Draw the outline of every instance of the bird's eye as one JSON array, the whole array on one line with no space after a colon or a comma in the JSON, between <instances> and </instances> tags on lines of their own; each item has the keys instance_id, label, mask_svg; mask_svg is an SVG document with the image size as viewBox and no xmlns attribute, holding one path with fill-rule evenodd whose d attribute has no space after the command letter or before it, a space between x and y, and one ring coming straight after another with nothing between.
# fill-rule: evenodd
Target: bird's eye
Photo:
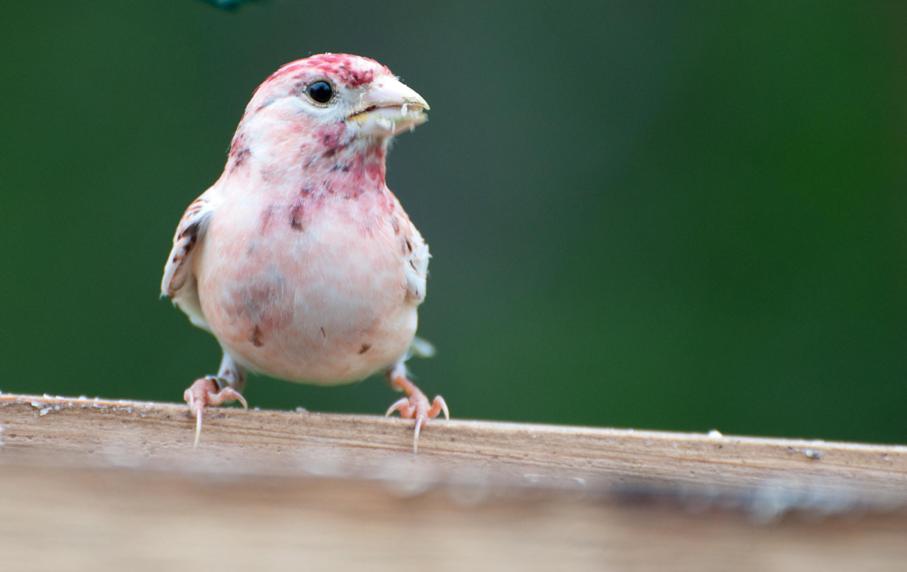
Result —
<instances>
[{"instance_id":1,"label":"bird's eye","mask_svg":"<svg viewBox=\"0 0 907 572\"><path fill-rule=\"evenodd\" d=\"M320 80L307 85L306 92L311 99L317 103L324 104L328 102L332 99L334 93L331 84L324 80Z\"/></svg>"}]
</instances>

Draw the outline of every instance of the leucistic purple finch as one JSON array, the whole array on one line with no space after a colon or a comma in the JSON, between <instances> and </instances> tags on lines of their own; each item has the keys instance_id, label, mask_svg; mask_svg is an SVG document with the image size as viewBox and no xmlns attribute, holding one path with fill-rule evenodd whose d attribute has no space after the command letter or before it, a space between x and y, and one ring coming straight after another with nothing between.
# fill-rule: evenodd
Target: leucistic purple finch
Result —
<instances>
[{"instance_id":1,"label":"leucistic purple finch","mask_svg":"<svg viewBox=\"0 0 907 572\"><path fill-rule=\"evenodd\" d=\"M355 55L321 54L286 64L265 80L254 93L233 137L226 166L220 178L189 206L178 225L163 276L161 292L186 313L193 324L214 334L224 352L218 373L197 379L183 395L196 419L195 445L200 435L204 408L235 400L246 406L242 393L248 370L291 381L328 385L356 381L383 370L393 388L406 394L387 410L415 420L414 451L423 424L442 413L450 417L443 397L430 400L410 381L404 361L413 354L430 353L431 346L416 337L418 305L425 299L429 249L385 181L387 147L393 136L426 122L427 102L377 61Z\"/></svg>"}]
</instances>

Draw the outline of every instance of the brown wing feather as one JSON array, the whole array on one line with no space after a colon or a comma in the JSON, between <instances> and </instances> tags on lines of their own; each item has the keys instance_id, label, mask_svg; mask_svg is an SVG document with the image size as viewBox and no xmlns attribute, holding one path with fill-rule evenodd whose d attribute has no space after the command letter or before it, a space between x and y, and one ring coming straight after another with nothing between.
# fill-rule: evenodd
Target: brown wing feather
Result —
<instances>
[{"instance_id":1,"label":"brown wing feather","mask_svg":"<svg viewBox=\"0 0 907 572\"><path fill-rule=\"evenodd\" d=\"M195 279L192 272L192 259L199 243L203 240L212 211L208 198L203 194L190 204L179 223L173 240L173 245L165 265L161 286L161 295L169 298L184 311L195 325L207 329L207 325L202 314L198 298Z\"/></svg>"}]
</instances>

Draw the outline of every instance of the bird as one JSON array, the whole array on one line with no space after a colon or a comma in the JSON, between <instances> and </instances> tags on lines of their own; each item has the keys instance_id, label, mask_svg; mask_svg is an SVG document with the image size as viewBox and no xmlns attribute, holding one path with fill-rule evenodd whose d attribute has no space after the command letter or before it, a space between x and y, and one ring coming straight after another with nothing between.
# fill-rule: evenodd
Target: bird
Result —
<instances>
[{"instance_id":1,"label":"bird","mask_svg":"<svg viewBox=\"0 0 907 572\"><path fill-rule=\"evenodd\" d=\"M243 392L249 371L293 382L327 385L351 383L383 371L392 388L404 394L385 411L414 421L413 451L417 452L420 432L429 420L450 414L443 396L430 400L413 382L405 361L414 355L431 355L434 347L416 336L419 305L424 301L430 254L428 245L386 183L386 159L391 139L426 122L429 104L376 59L350 54L322 53L291 62L277 69L254 91L232 139L223 172L213 185L191 202L178 223L162 277L161 294L186 314L192 324L213 334L224 352L217 373L195 379L182 396L195 418L194 446L198 446L205 409L236 401L248 408Z\"/></svg>"}]
</instances>

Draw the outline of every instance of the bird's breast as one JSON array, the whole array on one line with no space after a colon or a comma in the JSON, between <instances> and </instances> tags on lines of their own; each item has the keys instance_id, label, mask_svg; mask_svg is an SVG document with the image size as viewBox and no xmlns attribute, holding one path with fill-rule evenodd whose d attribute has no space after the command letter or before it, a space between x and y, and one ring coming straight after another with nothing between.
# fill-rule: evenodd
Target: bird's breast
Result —
<instances>
[{"instance_id":1,"label":"bird's breast","mask_svg":"<svg viewBox=\"0 0 907 572\"><path fill-rule=\"evenodd\" d=\"M301 193L272 200L250 197L220 205L212 218L196 268L201 306L212 331L237 360L253 369L288 380L327 383L358 380L397 361L405 352L414 336L417 322L416 305L408 295L405 253L400 247L401 222L410 223L405 214L393 212L400 206L383 196L308 195Z\"/></svg>"}]
</instances>

